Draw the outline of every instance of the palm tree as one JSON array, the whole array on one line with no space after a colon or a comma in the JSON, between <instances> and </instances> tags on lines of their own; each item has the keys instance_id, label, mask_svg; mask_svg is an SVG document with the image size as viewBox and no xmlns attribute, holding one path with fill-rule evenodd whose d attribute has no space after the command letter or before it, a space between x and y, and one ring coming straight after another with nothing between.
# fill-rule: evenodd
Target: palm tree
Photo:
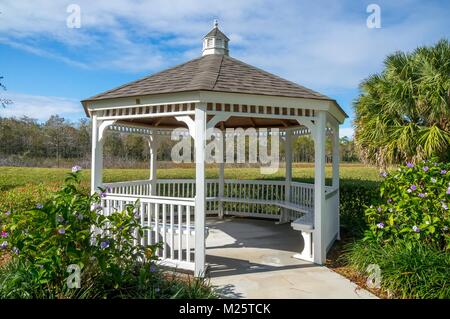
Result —
<instances>
[{"instance_id":1,"label":"palm tree","mask_svg":"<svg viewBox=\"0 0 450 319\"><path fill-rule=\"evenodd\" d=\"M398 52L388 56L384 62L384 70L379 74L372 75L360 84L361 93L354 104L356 116L355 121L355 140L358 151L362 159L366 162L382 166L407 161L418 161L426 158L437 157L444 162L450 160L450 41L442 39L433 47L419 47L411 53Z\"/></svg>"}]
</instances>

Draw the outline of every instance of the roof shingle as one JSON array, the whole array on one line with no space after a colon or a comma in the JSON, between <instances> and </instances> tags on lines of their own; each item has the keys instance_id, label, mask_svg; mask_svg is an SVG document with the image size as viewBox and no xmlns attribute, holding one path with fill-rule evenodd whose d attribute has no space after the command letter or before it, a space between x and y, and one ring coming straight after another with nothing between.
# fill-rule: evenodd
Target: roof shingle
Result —
<instances>
[{"instance_id":1,"label":"roof shingle","mask_svg":"<svg viewBox=\"0 0 450 319\"><path fill-rule=\"evenodd\" d=\"M212 54L203 56L144 78L107 91L94 96L83 101L83 102L115 98L127 97L201 90L266 95L316 99L333 100L328 97L290 81L286 80L267 72L225 55Z\"/></svg>"}]
</instances>

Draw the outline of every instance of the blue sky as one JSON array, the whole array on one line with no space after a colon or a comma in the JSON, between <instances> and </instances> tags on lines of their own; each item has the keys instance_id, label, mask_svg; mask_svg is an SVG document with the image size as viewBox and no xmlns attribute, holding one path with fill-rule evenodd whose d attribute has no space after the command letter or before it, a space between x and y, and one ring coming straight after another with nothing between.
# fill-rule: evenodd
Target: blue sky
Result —
<instances>
[{"instance_id":1,"label":"blue sky","mask_svg":"<svg viewBox=\"0 0 450 319\"><path fill-rule=\"evenodd\" d=\"M450 38L450 1L416 0L382 1L297 1L293 0L277 1L238 0L216 1L187 0L181 1L161 0L157 1L105 0L96 1L78 0L45 1L3 0L0 4L0 73L8 90L0 95L13 99L15 103L0 111L0 116L28 116L43 120L56 113L74 121L85 116L79 101L100 92L201 55L201 38L211 29L213 19L217 18L221 29L230 37L230 55L327 95L336 99L350 116L341 129L343 135L351 135L352 102L357 96L359 82L369 75L380 71L385 56L398 50L409 51L420 45L431 45L441 38ZM371 2L381 7L381 29L369 29L366 24L367 16L366 8ZM81 29L67 28L67 7L73 3L81 7Z\"/></svg>"}]
</instances>

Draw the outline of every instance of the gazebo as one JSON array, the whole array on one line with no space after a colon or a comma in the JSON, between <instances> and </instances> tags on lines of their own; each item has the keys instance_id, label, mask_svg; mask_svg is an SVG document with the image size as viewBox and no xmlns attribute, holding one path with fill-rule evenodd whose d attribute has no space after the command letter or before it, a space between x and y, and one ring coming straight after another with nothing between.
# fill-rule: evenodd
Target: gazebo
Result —
<instances>
[{"instance_id":1,"label":"gazebo","mask_svg":"<svg viewBox=\"0 0 450 319\"><path fill-rule=\"evenodd\" d=\"M292 227L299 232L299 240L303 240L303 248L294 257L320 264L324 264L327 252L339 235L339 127L347 116L335 100L235 59L229 56L228 39L219 29L216 21L214 27L203 39L203 56L182 64L102 93L82 101L86 113L92 120L92 136L91 191L95 192L100 187L108 187L109 192L102 200L103 215L140 200L135 214L147 228L145 236L134 239L145 245L162 241L163 247L157 253L162 264L193 271L196 276L204 276L206 271L205 254L205 242L207 235L206 214L216 214L220 218L226 215L275 219L279 222L290 222ZM278 129L285 144L286 175L284 181L260 180L229 180L224 178L224 162L219 163L219 179L205 179L205 157L208 132L212 127L224 132L231 128ZM131 181L105 184L102 180L103 160L103 137L106 129L143 135L148 138L150 149L150 167L148 180ZM156 176L158 139L183 126L194 141L195 163L195 180L182 179L158 180ZM301 135L310 135L314 142L314 184L296 182L292 180L292 139ZM325 184L325 146L327 137L331 139L332 151L332 185Z\"/></svg>"}]
</instances>

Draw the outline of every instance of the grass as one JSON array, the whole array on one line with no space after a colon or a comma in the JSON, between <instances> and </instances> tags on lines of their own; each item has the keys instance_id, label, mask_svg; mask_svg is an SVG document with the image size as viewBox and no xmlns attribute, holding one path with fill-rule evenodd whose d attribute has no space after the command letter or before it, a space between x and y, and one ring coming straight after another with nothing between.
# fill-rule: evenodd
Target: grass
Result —
<instances>
[{"instance_id":1,"label":"grass","mask_svg":"<svg viewBox=\"0 0 450 319\"><path fill-rule=\"evenodd\" d=\"M31 184L38 185L36 184L58 185L62 183L65 175L69 170L68 168L41 168L19 167L0 167L0 192ZM376 182L380 180L377 169L372 167L367 167L361 164L342 164L340 168L340 176L342 182L351 181L361 181ZM276 174L266 175L261 174L259 168L225 168L225 178L236 179L259 179L280 180L284 179L284 168L281 168ZM147 179L149 175L148 169L104 169L104 181L109 182L128 181L132 180ZM171 178L194 178L196 171L192 168L165 168L158 170L158 178L162 179ZM312 182L314 175L314 169L312 164L294 165L293 172L293 179L299 181L308 181ZM206 168L206 178L217 178L218 174L217 168ZM84 184L88 185L90 177L90 170L83 170ZM326 166L326 177L331 178L331 166Z\"/></svg>"},{"instance_id":2,"label":"grass","mask_svg":"<svg viewBox=\"0 0 450 319\"><path fill-rule=\"evenodd\" d=\"M346 263L352 266L360 275L367 275L366 270L370 264L375 264L379 266L381 271L381 283L382 293L392 298L450 298L450 254L430 245L419 242L415 243L399 241L391 244L382 246L378 242L363 241L359 241L348 245L348 250L343 257Z\"/></svg>"}]
</instances>

